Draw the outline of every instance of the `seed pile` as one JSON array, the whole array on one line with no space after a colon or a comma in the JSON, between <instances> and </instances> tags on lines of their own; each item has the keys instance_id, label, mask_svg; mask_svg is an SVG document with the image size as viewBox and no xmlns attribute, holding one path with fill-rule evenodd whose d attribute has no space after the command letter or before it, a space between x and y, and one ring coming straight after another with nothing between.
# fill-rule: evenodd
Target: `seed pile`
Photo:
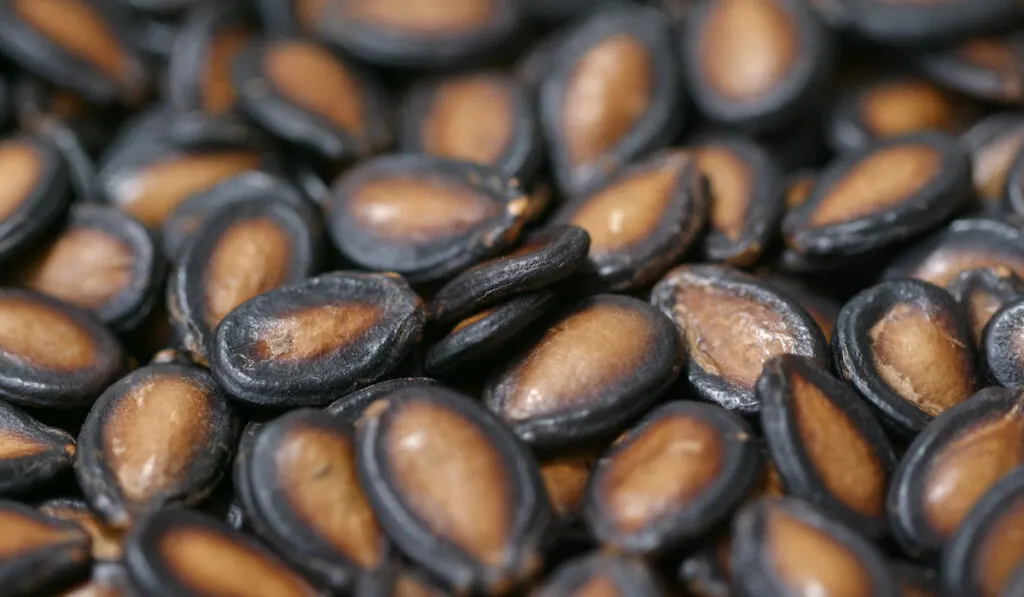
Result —
<instances>
[{"instance_id":1,"label":"seed pile","mask_svg":"<svg viewBox=\"0 0 1024 597\"><path fill-rule=\"evenodd\" d=\"M561 597L1024 597L1024 4L1006 0L0 0L0 597L399 597L455 595Z\"/></svg>"}]
</instances>

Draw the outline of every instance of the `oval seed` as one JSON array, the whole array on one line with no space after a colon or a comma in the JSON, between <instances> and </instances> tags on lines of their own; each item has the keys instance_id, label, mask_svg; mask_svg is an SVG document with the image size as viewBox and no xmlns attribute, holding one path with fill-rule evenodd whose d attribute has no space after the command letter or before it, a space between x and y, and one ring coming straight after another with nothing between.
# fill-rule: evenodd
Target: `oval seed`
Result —
<instances>
[{"instance_id":1,"label":"oval seed","mask_svg":"<svg viewBox=\"0 0 1024 597\"><path fill-rule=\"evenodd\" d=\"M32 291L2 288L0 292L0 396L17 405L47 408L69 409L89 405L122 371L125 364L124 352L116 337L87 312Z\"/></svg>"},{"instance_id":2,"label":"oval seed","mask_svg":"<svg viewBox=\"0 0 1024 597\"><path fill-rule=\"evenodd\" d=\"M347 160L365 156L381 149L391 141L390 124L384 112L382 92L372 85L371 80L322 46L309 41L289 39L262 43L250 43L233 62L231 69L232 82L239 91L239 104L252 118L278 137L330 160Z\"/></svg>"},{"instance_id":3,"label":"oval seed","mask_svg":"<svg viewBox=\"0 0 1024 597\"><path fill-rule=\"evenodd\" d=\"M827 123L827 135L831 146L838 152L856 151L878 140L931 130L954 134L959 134L967 118L963 113L963 106L948 93L926 80L912 76L886 77L861 84L844 94L838 101Z\"/></svg>"},{"instance_id":4,"label":"oval seed","mask_svg":"<svg viewBox=\"0 0 1024 597\"><path fill-rule=\"evenodd\" d=\"M487 167L414 154L383 157L364 161L349 170L335 182L327 209L328 224L335 245L350 260L367 269L398 272L414 282L424 282L449 277L483 259L499 254L514 243L525 220L528 203L515 182Z\"/></svg>"},{"instance_id":5,"label":"oval seed","mask_svg":"<svg viewBox=\"0 0 1024 597\"><path fill-rule=\"evenodd\" d=\"M382 381L351 393L339 398L325 407L325 411L332 415L348 422L354 424L371 403L398 390L409 387L438 386L442 385L440 381L431 378L421 377L408 377Z\"/></svg>"},{"instance_id":6,"label":"oval seed","mask_svg":"<svg viewBox=\"0 0 1024 597\"><path fill-rule=\"evenodd\" d=\"M69 184L66 164L55 146L40 137L15 137L0 141L0 176L5 182L0 194L0 258L7 258L40 235L64 210L68 198Z\"/></svg>"},{"instance_id":7,"label":"oval seed","mask_svg":"<svg viewBox=\"0 0 1024 597\"><path fill-rule=\"evenodd\" d=\"M254 29L245 12L230 4L213 3L194 10L183 20L175 38L167 68L168 85L167 92L169 102L179 110L202 110L211 114L224 114L237 109L237 91L231 79L230 66L245 45L254 35Z\"/></svg>"},{"instance_id":8,"label":"oval seed","mask_svg":"<svg viewBox=\"0 0 1024 597\"><path fill-rule=\"evenodd\" d=\"M30 71L62 87L67 87L97 103L121 102L134 105L145 99L149 87L148 73L141 59L127 46L103 11L84 0L14 0L5 3L0 11L0 50Z\"/></svg>"},{"instance_id":9,"label":"oval seed","mask_svg":"<svg viewBox=\"0 0 1024 597\"><path fill-rule=\"evenodd\" d=\"M557 568L537 590L536 597L586 597L598 595L602 597L659 597L663 595L655 574L641 561L618 556L595 553L587 556L568 561Z\"/></svg>"},{"instance_id":10,"label":"oval seed","mask_svg":"<svg viewBox=\"0 0 1024 597\"><path fill-rule=\"evenodd\" d=\"M442 376L465 370L472 365L495 357L519 338L520 334L529 326L556 306L558 297L553 291L540 291L512 298L504 304L474 315L457 324L449 333L427 349L424 359L424 370L431 375Z\"/></svg>"},{"instance_id":11,"label":"oval seed","mask_svg":"<svg viewBox=\"0 0 1024 597\"><path fill-rule=\"evenodd\" d=\"M665 550L700 535L728 516L758 480L761 458L750 429L741 419L718 406L686 401L675 401L657 408L619 439L598 463L589 481L584 513L588 526L599 541L620 551L642 554Z\"/></svg>"},{"instance_id":12,"label":"oval seed","mask_svg":"<svg viewBox=\"0 0 1024 597\"><path fill-rule=\"evenodd\" d=\"M540 134L526 90L518 81L510 76L484 71L430 81L413 86L404 100L400 117L399 147L401 151L425 153L444 158L478 163L494 167L511 177L524 181L532 180L541 163Z\"/></svg>"},{"instance_id":13,"label":"oval seed","mask_svg":"<svg viewBox=\"0 0 1024 597\"><path fill-rule=\"evenodd\" d=\"M824 516L808 504L795 498L764 498L751 503L742 509L735 519L732 534L732 556L733 581L743 594L771 597L819 592L852 597L895 597L897 593L885 561L873 546L849 528Z\"/></svg>"},{"instance_id":14,"label":"oval seed","mask_svg":"<svg viewBox=\"0 0 1024 597\"><path fill-rule=\"evenodd\" d=\"M671 39L670 25L664 15L653 8L610 6L599 10L564 34L551 68L539 91L539 109L541 124L548 142L555 178L563 194L572 195L593 187L619 168L654 150L666 146L676 136L686 118L680 99L682 91Z\"/></svg>"},{"instance_id":15,"label":"oval seed","mask_svg":"<svg viewBox=\"0 0 1024 597\"><path fill-rule=\"evenodd\" d=\"M1017 113L1005 112L991 115L979 120L961 136L960 142L972 158L972 175L975 192L984 203L992 205L998 203L1002 198L1007 181L1007 174L1020 149L1024 144L1024 120Z\"/></svg>"},{"instance_id":16,"label":"oval seed","mask_svg":"<svg viewBox=\"0 0 1024 597\"><path fill-rule=\"evenodd\" d=\"M785 354L767 362L757 384L757 395L761 402L761 424L775 468L786 488L787 494L805 499L833 517L871 538L881 536L887 528L885 498L891 472L896 464L896 458L884 431L874 418L869 406L849 387L809 360Z\"/></svg>"},{"instance_id":17,"label":"oval seed","mask_svg":"<svg viewBox=\"0 0 1024 597\"><path fill-rule=\"evenodd\" d=\"M213 338L209 355L211 370L218 383L234 398L250 405L276 407L326 404L339 394L373 382L395 369L420 338L425 318L423 304L402 278L394 275L336 272L275 289L257 296L230 312L220 323Z\"/></svg>"},{"instance_id":18,"label":"oval seed","mask_svg":"<svg viewBox=\"0 0 1024 597\"><path fill-rule=\"evenodd\" d=\"M927 283L908 279L882 283L860 292L844 306L837 320L833 351L839 372L882 414L884 423L902 433L912 435L922 429L931 419L971 396L979 388L980 382L966 318L959 306L945 290Z\"/></svg>"},{"instance_id":19,"label":"oval seed","mask_svg":"<svg viewBox=\"0 0 1024 597\"><path fill-rule=\"evenodd\" d=\"M5 530L0 537L0 593L12 597L32 597L53 591L86 574L89 567L90 538L78 525L43 514L25 505L7 500L0 500L0 525Z\"/></svg>"},{"instance_id":20,"label":"oval seed","mask_svg":"<svg viewBox=\"0 0 1024 597\"><path fill-rule=\"evenodd\" d=\"M738 266L750 265L758 259L772 240L784 209L784 191L782 174L764 149L755 143L742 137L723 136L704 140L692 149L699 168L708 179L709 193L709 232L704 241L704 254L709 261L721 261Z\"/></svg>"},{"instance_id":21,"label":"oval seed","mask_svg":"<svg viewBox=\"0 0 1024 597\"><path fill-rule=\"evenodd\" d=\"M975 595L979 597L995 597L1014 594L1005 592L1016 569L1024 563L1024 469L1018 468L993 486L971 510L943 552L940 569L944 588L948 595Z\"/></svg>"},{"instance_id":22,"label":"oval seed","mask_svg":"<svg viewBox=\"0 0 1024 597\"><path fill-rule=\"evenodd\" d=\"M443 324L459 321L514 295L545 288L565 279L578 271L585 263L590 244L589 234L580 227L555 225L540 230L527 238L518 248L500 257L485 261L465 270L434 293L429 308L432 319Z\"/></svg>"},{"instance_id":23,"label":"oval seed","mask_svg":"<svg viewBox=\"0 0 1024 597\"><path fill-rule=\"evenodd\" d=\"M922 53L916 59L916 66L931 79L946 87L980 100L1018 105L1024 97L1024 86L1018 74L1024 65L1024 38L1017 31L994 36L968 38L953 45ZM1007 6L1016 11L1011 2L1005 2ZM956 6L962 3L953 2L945 4ZM969 11L974 12L973 2Z\"/></svg>"},{"instance_id":24,"label":"oval seed","mask_svg":"<svg viewBox=\"0 0 1024 597\"><path fill-rule=\"evenodd\" d=\"M148 316L158 297L165 265L149 231L131 216L115 208L92 204L78 204L72 207L65 226L52 241L18 267L13 278L18 285L39 292L89 311L102 322L116 329L130 330Z\"/></svg>"},{"instance_id":25,"label":"oval seed","mask_svg":"<svg viewBox=\"0 0 1024 597\"><path fill-rule=\"evenodd\" d=\"M205 361L214 329L227 314L252 297L284 285L301 282L315 272L320 254L320 232L303 212L282 201L267 199L236 202L215 212L197 227L172 270L168 285L168 301L172 322L184 344L196 359Z\"/></svg>"},{"instance_id":26,"label":"oval seed","mask_svg":"<svg viewBox=\"0 0 1024 597\"><path fill-rule=\"evenodd\" d=\"M801 3L793 0L715 0L699 4L687 19L682 34L683 70L698 108L707 118L723 124L758 130L774 129L788 123L817 97L822 83L831 72L831 50L824 31L812 12Z\"/></svg>"},{"instance_id":27,"label":"oval seed","mask_svg":"<svg viewBox=\"0 0 1024 597\"><path fill-rule=\"evenodd\" d=\"M381 66L408 67L414 68L451 66L479 59L510 39L517 29L521 10L518 2L510 0L422 0L413 5L401 0L350 0L343 3L330 3L319 10L310 12L317 36L333 45L341 47L359 58Z\"/></svg>"},{"instance_id":28,"label":"oval seed","mask_svg":"<svg viewBox=\"0 0 1024 597\"><path fill-rule=\"evenodd\" d=\"M508 424L523 441L538 445L578 443L617 432L650 407L676 378L682 366L683 353L678 336L670 321L655 309L638 299L617 295L596 295L570 306L553 323L493 374L484 388L483 402ZM568 362L572 364L572 375L565 375Z\"/></svg>"},{"instance_id":29,"label":"oval seed","mask_svg":"<svg viewBox=\"0 0 1024 597\"><path fill-rule=\"evenodd\" d=\"M659 154L625 168L603 186L587 194L579 195L561 208L553 217L552 222L575 225L586 230L590 237L589 268L602 286L609 290L618 291L644 286L652 282L680 259L703 228L709 199L708 187L695 160L685 152L673 151Z\"/></svg>"},{"instance_id":30,"label":"oval seed","mask_svg":"<svg viewBox=\"0 0 1024 597\"><path fill-rule=\"evenodd\" d=\"M39 511L48 516L74 523L87 532L91 539L91 554L93 559L102 562L117 562L121 560L124 536L123 531L109 526L97 517L90 509L86 502L74 499L51 499L38 506Z\"/></svg>"},{"instance_id":31,"label":"oval seed","mask_svg":"<svg viewBox=\"0 0 1024 597\"><path fill-rule=\"evenodd\" d=\"M651 302L674 321L691 355L687 367L688 381L702 398L739 412L757 412L759 405L754 393L754 386L765 362L776 355L793 354L809 357L822 366L828 362L827 345L816 323L799 305L748 275L724 266L679 266L667 274L651 291Z\"/></svg>"},{"instance_id":32,"label":"oval seed","mask_svg":"<svg viewBox=\"0 0 1024 597\"><path fill-rule=\"evenodd\" d=\"M1019 295L994 314L985 329L981 346L990 376L999 384L1008 387L1019 387L1024 384L1024 346L1021 342L1021 335L1024 328L1024 299Z\"/></svg>"},{"instance_id":33,"label":"oval seed","mask_svg":"<svg viewBox=\"0 0 1024 597\"><path fill-rule=\"evenodd\" d=\"M1001 478L1024 462L1024 402L1015 389L989 388L976 394L969 400L947 411L931 422L909 447L894 475L888 498L888 508L895 537L912 553L926 555L935 554L948 541L983 494Z\"/></svg>"},{"instance_id":34,"label":"oval seed","mask_svg":"<svg viewBox=\"0 0 1024 597\"><path fill-rule=\"evenodd\" d=\"M315 597L321 594L256 541L207 516L189 510L171 509L158 512L134 526L125 547L125 565L134 586L151 597L172 597L185 594L200 597L217 597L242 594L252 597Z\"/></svg>"},{"instance_id":35,"label":"oval seed","mask_svg":"<svg viewBox=\"0 0 1024 597\"><path fill-rule=\"evenodd\" d=\"M1008 269L1020 277L1024 277L1024 228L1013 220L1001 217L977 217L955 220L945 228L928 237L895 259L882 276L888 280L910 277L929 282L938 286L946 286L958 275L967 270L990 267L1000 267Z\"/></svg>"},{"instance_id":36,"label":"oval seed","mask_svg":"<svg viewBox=\"0 0 1024 597\"><path fill-rule=\"evenodd\" d=\"M501 593L533 575L540 566L539 552L552 516L535 459L501 422L469 398L442 388L412 388L398 391L377 402L366 411L357 426L357 451L360 481L383 527L405 554L452 585L456 591L471 589Z\"/></svg>"},{"instance_id":37,"label":"oval seed","mask_svg":"<svg viewBox=\"0 0 1024 597\"><path fill-rule=\"evenodd\" d=\"M348 423L325 412L301 409L291 412L262 426L254 439L243 473L248 478L242 482L250 489L252 510L247 512L248 521L287 561L336 591L343 591L363 576L377 572L386 563L390 549L389 542L377 522L356 476L355 448L352 428Z\"/></svg>"},{"instance_id":38,"label":"oval seed","mask_svg":"<svg viewBox=\"0 0 1024 597\"><path fill-rule=\"evenodd\" d=\"M92 508L109 524L118 528L126 528L147 513L172 505L194 505L207 496L227 469L239 424L237 416L209 374L198 368L174 364L157 364L140 368L111 386L96 402L82 426L76 469L78 481Z\"/></svg>"},{"instance_id":39,"label":"oval seed","mask_svg":"<svg viewBox=\"0 0 1024 597\"><path fill-rule=\"evenodd\" d=\"M985 327L996 312L1006 304L1024 296L1024 280L1004 267L967 270L959 274L947 285L947 289L961 306L967 315L969 324L976 347L982 348L982 334Z\"/></svg>"},{"instance_id":40,"label":"oval seed","mask_svg":"<svg viewBox=\"0 0 1024 597\"><path fill-rule=\"evenodd\" d=\"M806 201L788 214L783 222L783 233L788 247L810 259L834 256L849 256L862 254L893 244L934 227L966 203L970 196L970 171L968 158L953 138L937 132L925 132L876 142L859 151L837 159L820 174L814 188Z\"/></svg>"},{"instance_id":41,"label":"oval seed","mask_svg":"<svg viewBox=\"0 0 1024 597\"><path fill-rule=\"evenodd\" d=\"M0 400L0 495L18 494L44 485L65 471L69 470L74 460L76 448L75 440L65 431L42 424L11 404Z\"/></svg>"}]
</instances>

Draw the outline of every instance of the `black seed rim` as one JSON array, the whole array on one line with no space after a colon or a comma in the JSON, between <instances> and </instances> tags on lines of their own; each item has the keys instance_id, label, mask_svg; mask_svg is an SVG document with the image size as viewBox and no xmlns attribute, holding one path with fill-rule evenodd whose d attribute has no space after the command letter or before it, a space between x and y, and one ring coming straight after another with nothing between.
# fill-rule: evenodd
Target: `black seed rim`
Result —
<instances>
[{"instance_id":1,"label":"black seed rim","mask_svg":"<svg viewBox=\"0 0 1024 597\"><path fill-rule=\"evenodd\" d=\"M18 494L50 481L63 472L70 469L73 463L76 446L75 440L68 432L42 424L24 412L12 405L0 400L0 427L7 431L11 431L23 436L30 436L33 440L49 445L46 450L36 454L4 459L0 460L0 495Z\"/></svg>"},{"instance_id":2,"label":"black seed rim","mask_svg":"<svg viewBox=\"0 0 1024 597\"><path fill-rule=\"evenodd\" d=\"M411 387L433 387L443 385L440 381L425 377L406 377L382 381L339 398L325 407L325 411L354 425L363 412L371 403L400 389Z\"/></svg>"},{"instance_id":3,"label":"black seed rim","mask_svg":"<svg viewBox=\"0 0 1024 597\"><path fill-rule=\"evenodd\" d=\"M1024 329L1024 300L1017 300L1006 305L993 315L983 333L982 349L989 374L1000 385L1010 388L1016 388L1024 385L1024 359L1017 341Z\"/></svg>"},{"instance_id":4,"label":"black seed rim","mask_svg":"<svg viewBox=\"0 0 1024 597\"><path fill-rule=\"evenodd\" d=\"M0 498L0 511L34 521L68 533L77 533L79 537L71 537L61 543L51 543L40 546L25 553L13 554L0 562L0 592L11 597L31 597L59 589L76 579L87 575L90 563L89 555L90 537L76 524L46 515L26 505Z\"/></svg>"},{"instance_id":5,"label":"black seed rim","mask_svg":"<svg viewBox=\"0 0 1024 597\"><path fill-rule=\"evenodd\" d=\"M38 177L32 190L13 211L0 221L0 259L7 258L43 233L59 216L65 209L70 189L69 175L66 163L56 146L43 136L22 136L6 140L9 143L24 143L31 147L40 165Z\"/></svg>"}]
</instances>

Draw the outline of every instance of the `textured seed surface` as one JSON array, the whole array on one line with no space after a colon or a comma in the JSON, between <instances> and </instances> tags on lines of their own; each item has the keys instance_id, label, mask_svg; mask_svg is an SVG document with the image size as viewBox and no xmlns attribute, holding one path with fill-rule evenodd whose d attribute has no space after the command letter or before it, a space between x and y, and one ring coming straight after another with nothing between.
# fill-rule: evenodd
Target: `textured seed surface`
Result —
<instances>
[{"instance_id":1,"label":"textured seed surface","mask_svg":"<svg viewBox=\"0 0 1024 597\"><path fill-rule=\"evenodd\" d=\"M425 152L442 157L488 164L495 164L505 150L514 131L515 123L511 118L513 107L509 90L497 80L484 76L460 78L442 85L435 93L428 112L421 123L420 134Z\"/></svg>"},{"instance_id":2,"label":"textured seed surface","mask_svg":"<svg viewBox=\"0 0 1024 597\"><path fill-rule=\"evenodd\" d=\"M455 34L486 25L496 10L496 0L428 0L415 3L409 3L402 0L355 0L345 3L345 14L354 20L392 30L426 36Z\"/></svg>"},{"instance_id":3,"label":"textured seed surface","mask_svg":"<svg viewBox=\"0 0 1024 597\"><path fill-rule=\"evenodd\" d=\"M107 25L96 13L96 9L82 0L13 0L12 5L13 10L32 27L72 55L86 62L104 74L113 78L121 78L130 67L120 44Z\"/></svg>"},{"instance_id":4,"label":"textured seed surface","mask_svg":"<svg viewBox=\"0 0 1024 597\"><path fill-rule=\"evenodd\" d=\"M417 242L426 242L436 238L462 233L498 213L498 207L494 202L485 200L466 189L439 180L395 177L370 181L359 189L351 203L351 208L357 221L375 234L387 238Z\"/></svg>"},{"instance_id":5,"label":"textured seed surface","mask_svg":"<svg viewBox=\"0 0 1024 597\"><path fill-rule=\"evenodd\" d=\"M0 356L27 365L57 372L84 369L96 361L96 346L89 333L63 313L44 304L12 296L0 298Z\"/></svg>"},{"instance_id":6,"label":"textured seed surface","mask_svg":"<svg viewBox=\"0 0 1024 597\"><path fill-rule=\"evenodd\" d=\"M562 109L563 119L563 133L571 164L585 163L597 157L615 145L642 117L650 105L654 84L651 57L641 41L627 34L616 34L603 40L588 50L578 63L568 81Z\"/></svg>"},{"instance_id":7,"label":"textured seed surface","mask_svg":"<svg viewBox=\"0 0 1024 597\"><path fill-rule=\"evenodd\" d=\"M29 195L39 180L42 173L42 157L32 145L26 142L14 140L0 143L0 179L4 180L4 184L0 192L0 221L11 215L24 201Z\"/></svg>"},{"instance_id":8,"label":"textured seed surface","mask_svg":"<svg viewBox=\"0 0 1024 597\"><path fill-rule=\"evenodd\" d=\"M383 311L381 306L363 303L334 303L293 312L284 317L275 319L264 326L256 343L256 354L262 359L271 359L289 361L304 361L322 357L342 346L351 345L370 330L379 319Z\"/></svg>"},{"instance_id":9,"label":"textured seed surface","mask_svg":"<svg viewBox=\"0 0 1024 597\"><path fill-rule=\"evenodd\" d=\"M859 596L867 597L873 594L869 574L855 553L818 529L784 512L772 511L768 516L766 533L767 545L776 573L785 586L797 594L812 594L821 592L852 597Z\"/></svg>"},{"instance_id":10,"label":"textured seed surface","mask_svg":"<svg viewBox=\"0 0 1024 597\"><path fill-rule=\"evenodd\" d=\"M877 370L886 383L907 400L929 415L936 415L967 398L974 389L970 375L970 355L963 344L947 331L951 326L940 313L931 312L922 306L899 302L868 330L872 345L872 359Z\"/></svg>"},{"instance_id":11,"label":"textured seed surface","mask_svg":"<svg viewBox=\"0 0 1024 597\"><path fill-rule=\"evenodd\" d=\"M621 532L633 532L686 503L702 492L715 479L721 468L724 449L720 433L704 422L691 417L673 416L658 421L645 430L629 445L616 454L601 481L599 492L606 500L609 513Z\"/></svg>"},{"instance_id":12,"label":"textured seed surface","mask_svg":"<svg viewBox=\"0 0 1024 597\"><path fill-rule=\"evenodd\" d=\"M792 69L800 51L800 34L790 15L771 0L720 0L714 3L705 26L701 51L701 67L710 86L718 93L731 100L748 100L768 93L782 81Z\"/></svg>"},{"instance_id":13,"label":"textured seed surface","mask_svg":"<svg viewBox=\"0 0 1024 597\"><path fill-rule=\"evenodd\" d=\"M385 439L388 464L395 482L411 508L435 534L452 539L455 544L488 565L500 565L506 556L505 548L512 523L507 506L508 478L503 460L489 439L473 424L450 409L418 401L404 406L391 422Z\"/></svg>"},{"instance_id":14,"label":"textured seed surface","mask_svg":"<svg viewBox=\"0 0 1024 597\"><path fill-rule=\"evenodd\" d=\"M300 41L288 41L271 46L264 59L264 69L279 91L298 106L323 117L340 128L357 135L364 130L364 121L360 86L348 69L325 49L314 44Z\"/></svg>"},{"instance_id":15,"label":"textured seed surface","mask_svg":"<svg viewBox=\"0 0 1024 597\"><path fill-rule=\"evenodd\" d=\"M828 190L826 198L818 205L810 219L810 225L825 226L848 221L893 208L910 199L937 175L942 165L940 155L927 145L904 144L887 148L874 152L858 163L839 181Z\"/></svg>"},{"instance_id":16,"label":"textured seed surface","mask_svg":"<svg viewBox=\"0 0 1024 597\"><path fill-rule=\"evenodd\" d=\"M76 228L59 237L46 251L25 281L25 286L42 293L86 309L95 309L126 289L131 282L135 260L132 250L126 243L106 232L84 228Z\"/></svg>"}]
</instances>

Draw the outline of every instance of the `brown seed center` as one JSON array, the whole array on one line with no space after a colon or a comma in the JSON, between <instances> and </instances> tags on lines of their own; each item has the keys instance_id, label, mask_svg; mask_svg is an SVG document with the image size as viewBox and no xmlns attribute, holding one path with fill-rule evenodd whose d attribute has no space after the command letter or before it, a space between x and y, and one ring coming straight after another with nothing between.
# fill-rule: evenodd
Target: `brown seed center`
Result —
<instances>
[{"instance_id":1,"label":"brown seed center","mask_svg":"<svg viewBox=\"0 0 1024 597\"><path fill-rule=\"evenodd\" d=\"M855 553L820 530L782 511L771 511L768 515L766 534L768 543L767 551L771 556L778 577L793 595L841 595L845 597L870 597L873 593L868 572Z\"/></svg>"},{"instance_id":2,"label":"brown seed center","mask_svg":"<svg viewBox=\"0 0 1024 597\"><path fill-rule=\"evenodd\" d=\"M90 334L62 312L39 303L19 298L7 297L0 300L0 357L24 365L58 371L72 371L86 368L94 362L96 347Z\"/></svg>"},{"instance_id":3,"label":"brown seed center","mask_svg":"<svg viewBox=\"0 0 1024 597\"><path fill-rule=\"evenodd\" d=\"M30 270L24 281L27 287L77 306L88 309L97 309L113 299L128 288L131 283L135 260L132 250L126 243L106 232L85 228L72 228L51 245Z\"/></svg>"},{"instance_id":4,"label":"brown seed center","mask_svg":"<svg viewBox=\"0 0 1024 597\"><path fill-rule=\"evenodd\" d=\"M0 223L17 210L31 194L41 175L43 158L35 148L27 142L14 140L0 144L0 180L5 181L0 191Z\"/></svg>"},{"instance_id":5,"label":"brown seed center","mask_svg":"<svg viewBox=\"0 0 1024 597\"><path fill-rule=\"evenodd\" d=\"M255 349L258 358L293 361L302 361L320 358L355 343L378 322L383 311L381 306L362 303L340 303L306 309L269 322L260 332Z\"/></svg>"},{"instance_id":6,"label":"brown seed center","mask_svg":"<svg viewBox=\"0 0 1024 597\"><path fill-rule=\"evenodd\" d=\"M360 84L343 64L327 50L315 44L299 41L280 42L268 48L263 65L268 77L279 91L302 108L325 118L342 129L355 135L362 134L365 127L363 119L363 102Z\"/></svg>"},{"instance_id":7,"label":"brown seed center","mask_svg":"<svg viewBox=\"0 0 1024 597\"><path fill-rule=\"evenodd\" d=\"M488 77L468 77L453 81L442 86L436 91L431 106L422 123L420 133L425 151L435 156L486 164L495 164L509 145L515 123L512 117L512 100L507 88L498 81Z\"/></svg>"}]
</instances>

